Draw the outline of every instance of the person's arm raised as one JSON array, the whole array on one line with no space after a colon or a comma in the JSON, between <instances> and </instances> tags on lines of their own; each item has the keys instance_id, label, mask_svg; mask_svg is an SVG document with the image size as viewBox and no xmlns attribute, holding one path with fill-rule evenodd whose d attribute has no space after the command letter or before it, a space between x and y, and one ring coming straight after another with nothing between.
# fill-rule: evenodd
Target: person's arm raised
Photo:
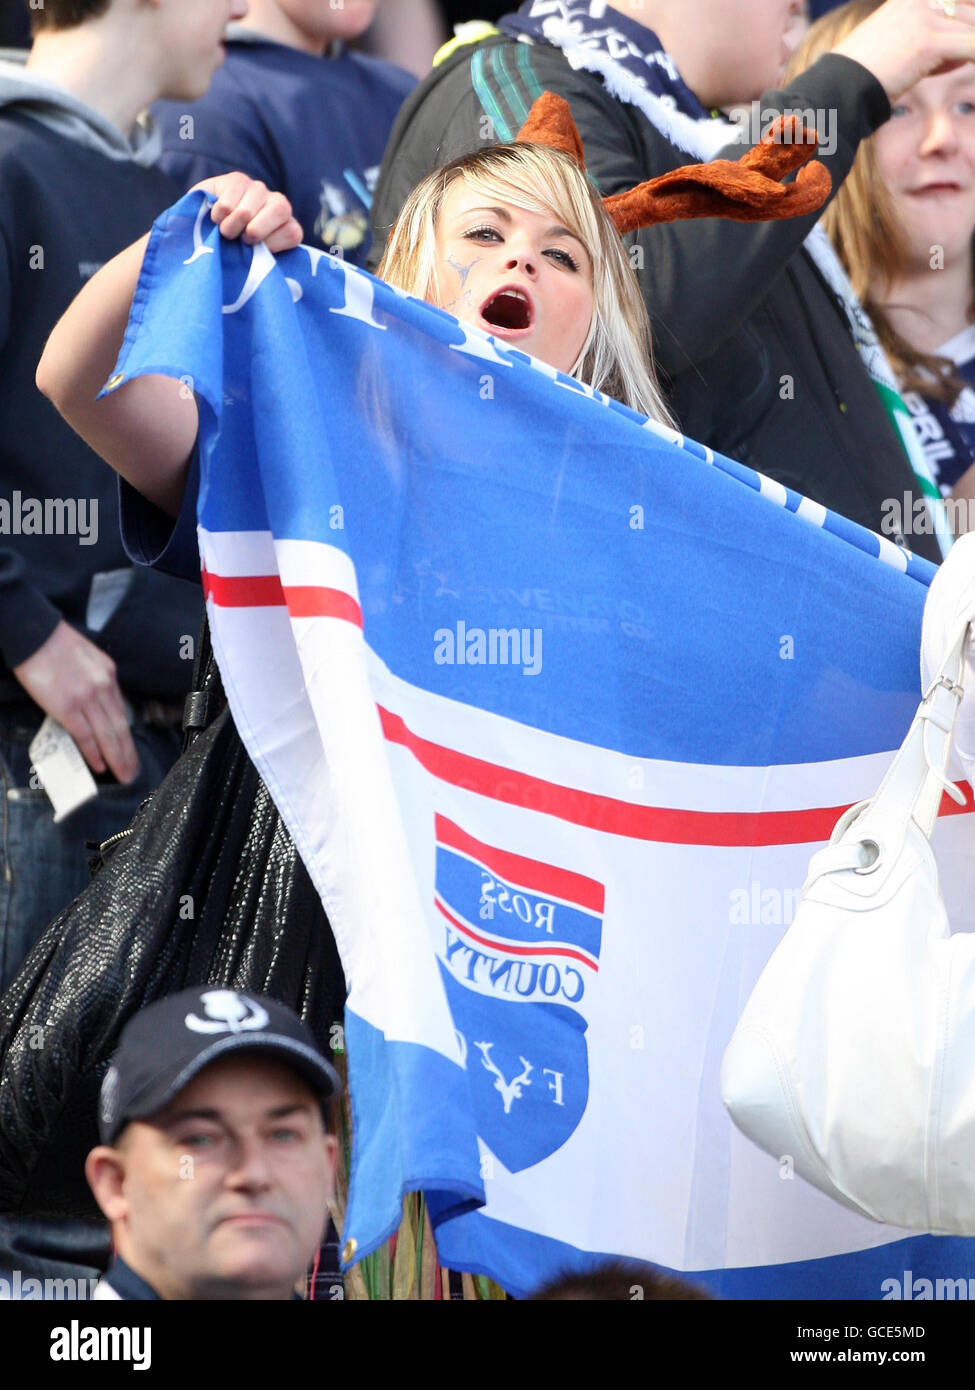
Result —
<instances>
[{"instance_id":1,"label":"person's arm raised","mask_svg":"<svg viewBox=\"0 0 975 1390\"><path fill-rule=\"evenodd\" d=\"M173 517L178 514L198 427L198 410L193 396L172 378L150 375L128 382L103 400L96 400L119 355L149 236L145 236L107 263L84 287L51 332L36 373L37 384L75 431L107 462L149 500ZM263 241L273 253L298 246L303 235L287 199L241 173L231 173L201 182L195 189L216 195L210 216L227 239L242 238L252 245Z\"/></svg>"},{"instance_id":2,"label":"person's arm raised","mask_svg":"<svg viewBox=\"0 0 975 1390\"><path fill-rule=\"evenodd\" d=\"M658 364L673 378L713 354L774 290L777 275L806 238L819 214L764 224L743 224L717 219L668 224L637 233L635 240L643 251L640 281L654 329ZM975 59L975 0L957 0L953 17L925 0L887 0L827 54L789 80L785 88L764 93L757 104L764 124L783 111L811 111L828 122L820 136L833 138L817 155L833 177L833 197L848 174L861 141L889 118L889 105L920 79ZM606 121L592 126L593 144L586 138L587 166L604 194L626 186L619 173L619 137L615 149L606 147L613 128ZM732 144L717 153L718 158L739 159L745 146Z\"/></svg>"}]
</instances>

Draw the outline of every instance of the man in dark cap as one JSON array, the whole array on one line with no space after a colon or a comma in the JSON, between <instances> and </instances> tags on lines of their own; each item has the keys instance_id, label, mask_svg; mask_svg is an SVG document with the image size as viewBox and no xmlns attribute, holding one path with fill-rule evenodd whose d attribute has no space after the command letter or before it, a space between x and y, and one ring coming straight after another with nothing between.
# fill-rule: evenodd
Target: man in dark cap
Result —
<instances>
[{"instance_id":1,"label":"man in dark cap","mask_svg":"<svg viewBox=\"0 0 975 1390\"><path fill-rule=\"evenodd\" d=\"M196 988L173 995L148 1007L129 1022L102 1086L99 1119L102 1143L89 1152L85 1172L96 1199L111 1226L116 1257L93 1297L132 1300L289 1300L323 1239L334 1182L338 1142L328 1127L328 1104L341 1083L306 1027L290 1010L270 999L225 989Z\"/></svg>"}]
</instances>

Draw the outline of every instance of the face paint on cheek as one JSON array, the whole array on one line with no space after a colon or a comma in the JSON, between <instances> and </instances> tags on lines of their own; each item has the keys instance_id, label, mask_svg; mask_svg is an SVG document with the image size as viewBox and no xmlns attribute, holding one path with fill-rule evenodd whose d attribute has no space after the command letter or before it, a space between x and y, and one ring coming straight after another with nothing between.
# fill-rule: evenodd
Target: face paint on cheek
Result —
<instances>
[{"instance_id":1,"label":"face paint on cheek","mask_svg":"<svg viewBox=\"0 0 975 1390\"><path fill-rule=\"evenodd\" d=\"M452 313L455 317L459 317L462 308L473 312L475 307L471 299L470 291L465 291L450 301L444 303L440 306L447 312Z\"/></svg>"},{"instance_id":2,"label":"face paint on cheek","mask_svg":"<svg viewBox=\"0 0 975 1390\"><path fill-rule=\"evenodd\" d=\"M459 276L461 288L462 290L466 284L467 278L472 268L480 261L481 257L476 257L466 266L461 264L454 260L452 256L446 257L446 263Z\"/></svg>"}]
</instances>

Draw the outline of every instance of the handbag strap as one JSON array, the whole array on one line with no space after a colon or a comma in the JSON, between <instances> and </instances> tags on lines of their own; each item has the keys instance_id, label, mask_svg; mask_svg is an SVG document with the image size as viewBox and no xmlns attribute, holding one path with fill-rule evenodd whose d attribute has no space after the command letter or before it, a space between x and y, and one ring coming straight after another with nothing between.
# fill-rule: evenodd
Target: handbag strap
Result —
<instances>
[{"instance_id":1,"label":"handbag strap","mask_svg":"<svg viewBox=\"0 0 975 1390\"><path fill-rule=\"evenodd\" d=\"M964 691L961 683L971 615L967 615L954 629L940 666L923 697L909 731L874 797L857 823L857 829L869 830L872 821L893 815L899 830L905 829L908 820L913 817L926 837L930 838L945 789L962 805L965 797L946 777L955 718Z\"/></svg>"},{"instance_id":2,"label":"handbag strap","mask_svg":"<svg viewBox=\"0 0 975 1390\"><path fill-rule=\"evenodd\" d=\"M862 873L873 872L898 851L911 818L928 839L932 834L945 790L960 804L965 805L965 795L946 777L955 720L964 691L962 684L967 643L975 613L968 613L956 624L940 666L924 694L909 730L873 798L846 811L834 831L834 840L811 858L805 888L823 874L853 868Z\"/></svg>"},{"instance_id":3,"label":"handbag strap","mask_svg":"<svg viewBox=\"0 0 975 1390\"><path fill-rule=\"evenodd\" d=\"M225 697L212 645L207 612L204 608L197 644L191 690L185 698L182 724L183 736L182 753L186 751L203 729L207 728L225 704Z\"/></svg>"},{"instance_id":4,"label":"handbag strap","mask_svg":"<svg viewBox=\"0 0 975 1390\"><path fill-rule=\"evenodd\" d=\"M929 686L916 717L918 723L927 774L915 805L914 818L927 837L931 837L945 790L960 805L965 805L965 797L958 787L946 777L951 750L954 727L959 707L964 695L963 681L966 648L971 632L971 618L966 617L958 626L950 642L942 664Z\"/></svg>"}]
</instances>

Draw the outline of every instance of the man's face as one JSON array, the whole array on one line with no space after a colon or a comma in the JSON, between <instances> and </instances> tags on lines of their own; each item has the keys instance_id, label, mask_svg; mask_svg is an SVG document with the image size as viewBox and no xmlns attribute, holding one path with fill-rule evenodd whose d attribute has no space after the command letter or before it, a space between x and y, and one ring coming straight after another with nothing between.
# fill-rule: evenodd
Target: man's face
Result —
<instances>
[{"instance_id":1,"label":"man's face","mask_svg":"<svg viewBox=\"0 0 975 1390\"><path fill-rule=\"evenodd\" d=\"M625 0L609 0L611 7L655 29L665 48L671 53L682 76L706 107L725 107L757 98L767 89L776 85L790 53L786 35L795 32L795 22L805 9L805 0L693 0L659 0L651 7Z\"/></svg>"},{"instance_id":2,"label":"man's face","mask_svg":"<svg viewBox=\"0 0 975 1390\"><path fill-rule=\"evenodd\" d=\"M258 1056L241 1056L210 1064L152 1121L133 1121L125 1128L117 1150L123 1170L117 1192L106 1202L93 1186L112 1224L120 1255L167 1299L236 1298L285 1298L308 1266L323 1237L333 1187L337 1145L325 1132L319 1103L307 1084L284 1064Z\"/></svg>"}]
</instances>

